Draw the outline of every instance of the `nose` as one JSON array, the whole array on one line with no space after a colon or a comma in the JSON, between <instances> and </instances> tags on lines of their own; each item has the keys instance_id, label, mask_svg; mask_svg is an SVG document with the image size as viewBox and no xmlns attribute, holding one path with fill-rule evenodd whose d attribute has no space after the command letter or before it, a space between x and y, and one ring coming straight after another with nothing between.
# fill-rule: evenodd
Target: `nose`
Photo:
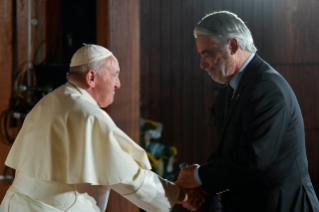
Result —
<instances>
[{"instance_id":1,"label":"nose","mask_svg":"<svg viewBox=\"0 0 319 212\"><path fill-rule=\"evenodd\" d=\"M206 59L201 58L200 64L200 68L202 69L206 69L204 68L208 67L208 63L204 60Z\"/></svg>"},{"instance_id":2,"label":"nose","mask_svg":"<svg viewBox=\"0 0 319 212\"><path fill-rule=\"evenodd\" d=\"M120 79L118 77L115 85L115 88L118 89L121 87Z\"/></svg>"}]
</instances>

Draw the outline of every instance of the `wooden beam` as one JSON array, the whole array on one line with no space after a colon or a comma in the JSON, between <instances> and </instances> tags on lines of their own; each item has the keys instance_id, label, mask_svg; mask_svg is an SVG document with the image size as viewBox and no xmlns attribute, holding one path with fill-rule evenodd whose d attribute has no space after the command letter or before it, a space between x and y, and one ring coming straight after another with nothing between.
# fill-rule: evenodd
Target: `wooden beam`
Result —
<instances>
[{"instance_id":1,"label":"wooden beam","mask_svg":"<svg viewBox=\"0 0 319 212\"><path fill-rule=\"evenodd\" d=\"M12 88L12 35L12 24L13 26L12 17L12 0L0 0L0 47L0 65L1 69L0 74L0 100L1 128L1 135L4 135L3 124L4 113L9 107L9 100L11 96ZM10 149L11 145L8 144L4 137L5 136L0 136L0 175L2 175L4 171L5 167L4 162ZM3 180L0 180L0 200L1 202L6 192L10 185ZM11 135L11 128L10 133Z\"/></svg>"},{"instance_id":2,"label":"wooden beam","mask_svg":"<svg viewBox=\"0 0 319 212\"><path fill-rule=\"evenodd\" d=\"M114 102L107 110L107 111L118 126L122 130L135 141L139 144L139 100L140 66L139 62L140 58L139 53L139 48L140 44L139 39L139 0L107 0L97 0L97 44L109 48L118 60L120 65L121 71L120 77L121 83L121 87L116 93ZM124 211L129 212L139 212L138 208L127 200L114 192L112 192L108 203L107 211L112 212L120 212Z\"/></svg>"}]
</instances>

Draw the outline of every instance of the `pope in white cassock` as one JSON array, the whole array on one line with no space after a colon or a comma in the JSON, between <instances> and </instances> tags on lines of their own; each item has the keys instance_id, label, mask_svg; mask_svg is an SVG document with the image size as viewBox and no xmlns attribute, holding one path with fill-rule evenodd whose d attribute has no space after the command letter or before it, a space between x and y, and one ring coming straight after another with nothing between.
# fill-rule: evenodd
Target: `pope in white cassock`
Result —
<instances>
[{"instance_id":1,"label":"pope in white cassock","mask_svg":"<svg viewBox=\"0 0 319 212\"><path fill-rule=\"evenodd\" d=\"M12 185L8 190L1 204L1 212L95 212L105 211L110 191L112 189L139 207L147 211L168 211L176 202L180 203L187 199L185 190L151 172L151 167L145 151L120 130L105 111L100 109L109 105L114 101L115 89L120 88L119 71L119 65L116 59L110 51L100 46L94 45L85 45L76 52L71 61L68 82L43 98L26 117L23 126L10 151L5 163L9 167L16 169L16 176Z\"/></svg>"}]
</instances>

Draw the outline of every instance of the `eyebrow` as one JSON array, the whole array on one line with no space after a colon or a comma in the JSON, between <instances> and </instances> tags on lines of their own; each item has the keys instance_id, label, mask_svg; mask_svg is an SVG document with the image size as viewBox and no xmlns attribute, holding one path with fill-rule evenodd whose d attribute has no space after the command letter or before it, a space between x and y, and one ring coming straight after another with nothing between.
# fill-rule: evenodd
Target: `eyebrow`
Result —
<instances>
[{"instance_id":1,"label":"eyebrow","mask_svg":"<svg viewBox=\"0 0 319 212\"><path fill-rule=\"evenodd\" d=\"M204 50L199 54L201 55L209 52L209 50Z\"/></svg>"}]
</instances>

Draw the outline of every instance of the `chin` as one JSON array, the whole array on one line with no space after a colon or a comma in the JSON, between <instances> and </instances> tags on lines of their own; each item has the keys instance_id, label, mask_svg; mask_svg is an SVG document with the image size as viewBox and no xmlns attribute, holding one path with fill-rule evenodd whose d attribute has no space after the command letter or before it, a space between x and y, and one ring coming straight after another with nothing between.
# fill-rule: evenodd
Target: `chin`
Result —
<instances>
[{"instance_id":1,"label":"chin","mask_svg":"<svg viewBox=\"0 0 319 212\"><path fill-rule=\"evenodd\" d=\"M211 77L213 80L214 81L221 84L225 84L226 82L223 80L217 77L215 77L211 76Z\"/></svg>"},{"instance_id":2,"label":"chin","mask_svg":"<svg viewBox=\"0 0 319 212\"><path fill-rule=\"evenodd\" d=\"M99 107L102 108L106 108L111 104L105 104L107 103L103 104L99 104Z\"/></svg>"},{"instance_id":3,"label":"chin","mask_svg":"<svg viewBox=\"0 0 319 212\"><path fill-rule=\"evenodd\" d=\"M105 104L105 108L109 106L114 102L112 101L110 102L109 102Z\"/></svg>"}]
</instances>

